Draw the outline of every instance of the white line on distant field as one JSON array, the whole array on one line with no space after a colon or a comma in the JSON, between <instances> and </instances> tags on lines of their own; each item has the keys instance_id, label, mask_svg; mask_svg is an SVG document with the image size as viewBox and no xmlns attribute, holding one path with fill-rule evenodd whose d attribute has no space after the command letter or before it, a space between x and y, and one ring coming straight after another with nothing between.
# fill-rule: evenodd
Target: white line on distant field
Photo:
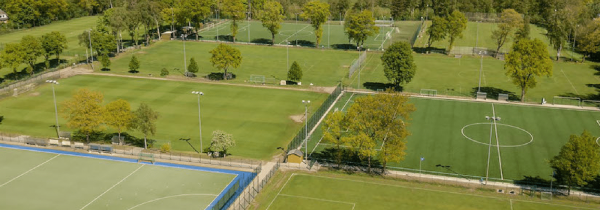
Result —
<instances>
[{"instance_id":1,"label":"white line on distant field","mask_svg":"<svg viewBox=\"0 0 600 210\"><path fill-rule=\"evenodd\" d=\"M513 210L513 206L512 199L509 199L510 203L511 210Z\"/></svg>"},{"instance_id":2,"label":"white line on distant field","mask_svg":"<svg viewBox=\"0 0 600 210\"><path fill-rule=\"evenodd\" d=\"M216 197L219 195L211 194L181 194L179 195L175 195L158 198L147 201L139 204L128 209L129 210L133 209L146 204L149 203L154 202L160 200L177 197L188 196L212 196Z\"/></svg>"},{"instance_id":3,"label":"white line on distant field","mask_svg":"<svg viewBox=\"0 0 600 210\"><path fill-rule=\"evenodd\" d=\"M503 174L501 158L500 148L498 134L496 119L496 116L494 104L492 102L493 114L493 121L495 130L495 134L497 143L497 149L498 153L499 165L500 170L501 180L503 180Z\"/></svg>"},{"instance_id":4,"label":"white line on distant field","mask_svg":"<svg viewBox=\"0 0 600 210\"><path fill-rule=\"evenodd\" d=\"M37 168L54 159L59 156L61 155L59 154L57 154L57 155L36 166L23 173L16 177L8 181L1 185L0 186L1 187L6 186L4 185L8 184L13 181L24 175L25 175L30 172Z\"/></svg>"},{"instance_id":5,"label":"white line on distant field","mask_svg":"<svg viewBox=\"0 0 600 210\"><path fill-rule=\"evenodd\" d=\"M284 194L280 194L281 196L294 197L308 199L316 200L321 201L331 202L347 204L354 206L352 208L353 210L355 207L355 203L354 203L339 201L324 199L314 198L310 197L300 196Z\"/></svg>"},{"instance_id":6,"label":"white line on distant field","mask_svg":"<svg viewBox=\"0 0 600 210\"><path fill-rule=\"evenodd\" d=\"M561 69L562 74L563 74L570 84L577 94L579 94L577 90L574 86L570 79L569 79L563 70Z\"/></svg>"},{"instance_id":7,"label":"white line on distant field","mask_svg":"<svg viewBox=\"0 0 600 210\"><path fill-rule=\"evenodd\" d=\"M324 134L319 140L318 142L312 150L310 154L308 155L312 155L312 154L321 143L322 139L323 141ZM340 111L344 112L343 111L346 106L350 102L352 98L355 94L356 93L352 93L352 95L350 97L344 105ZM329 127L328 130L326 131L329 131Z\"/></svg>"},{"instance_id":8,"label":"white line on distant field","mask_svg":"<svg viewBox=\"0 0 600 210\"><path fill-rule=\"evenodd\" d=\"M286 182L281 188L277 195L275 197L271 202L267 208L265 209L268 210L270 207L280 194L283 189L284 189L287 184L291 179L294 175L297 175L294 173L291 175L290 176Z\"/></svg>"},{"instance_id":9,"label":"white line on distant field","mask_svg":"<svg viewBox=\"0 0 600 210\"><path fill-rule=\"evenodd\" d=\"M94 202L109 191L111 190L118 185L124 181L129 177L135 173L142 168L145 164L142 164L142 165L125 177L121 180L115 184L98 196L91 201L80 209L80 210L84 209L88 206Z\"/></svg>"},{"instance_id":10,"label":"white line on distant field","mask_svg":"<svg viewBox=\"0 0 600 210\"><path fill-rule=\"evenodd\" d=\"M279 43L280 45L287 40L289 41L288 39L295 35L301 31L302 31L306 28L310 26L310 24L297 31L293 34L288 37Z\"/></svg>"}]
</instances>

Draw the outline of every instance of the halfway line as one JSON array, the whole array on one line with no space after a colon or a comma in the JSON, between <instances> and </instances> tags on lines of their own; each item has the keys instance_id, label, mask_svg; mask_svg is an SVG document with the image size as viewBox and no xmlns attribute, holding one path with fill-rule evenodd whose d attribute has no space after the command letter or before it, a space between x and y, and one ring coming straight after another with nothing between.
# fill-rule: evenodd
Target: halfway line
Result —
<instances>
[{"instance_id":1,"label":"halfway line","mask_svg":"<svg viewBox=\"0 0 600 210\"><path fill-rule=\"evenodd\" d=\"M79 210L85 209L88 206L94 202L109 191L124 181L129 177L135 173L142 168L145 164L142 164L142 165L128 175L124 178L112 186L101 194L84 206Z\"/></svg>"},{"instance_id":2,"label":"halfway line","mask_svg":"<svg viewBox=\"0 0 600 210\"><path fill-rule=\"evenodd\" d=\"M61 155L59 154L57 154L57 155L38 165L25 172L14 178L1 185L0 186L1 187L5 186L5 185L10 183L11 182L28 173L37 168L54 159L59 156Z\"/></svg>"}]
</instances>

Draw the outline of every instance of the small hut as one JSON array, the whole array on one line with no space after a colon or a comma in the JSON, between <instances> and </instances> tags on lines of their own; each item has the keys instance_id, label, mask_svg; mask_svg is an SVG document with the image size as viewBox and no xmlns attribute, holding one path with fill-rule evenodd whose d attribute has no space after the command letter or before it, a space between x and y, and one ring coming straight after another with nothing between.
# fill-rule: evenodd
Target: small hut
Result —
<instances>
[{"instance_id":1,"label":"small hut","mask_svg":"<svg viewBox=\"0 0 600 210\"><path fill-rule=\"evenodd\" d=\"M295 149L294 150L290 150L287 154L287 162L290 163L302 163L304 155L302 151Z\"/></svg>"},{"instance_id":2,"label":"small hut","mask_svg":"<svg viewBox=\"0 0 600 210\"><path fill-rule=\"evenodd\" d=\"M0 8L0 23L7 23L9 19L8 16L8 14L2 10Z\"/></svg>"}]
</instances>

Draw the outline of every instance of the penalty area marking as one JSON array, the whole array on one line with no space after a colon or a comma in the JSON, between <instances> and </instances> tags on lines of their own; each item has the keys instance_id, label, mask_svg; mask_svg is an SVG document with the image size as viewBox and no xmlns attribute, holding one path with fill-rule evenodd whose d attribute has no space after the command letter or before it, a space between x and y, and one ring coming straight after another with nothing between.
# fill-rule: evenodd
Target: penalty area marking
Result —
<instances>
[{"instance_id":1,"label":"penalty area marking","mask_svg":"<svg viewBox=\"0 0 600 210\"><path fill-rule=\"evenodd\" d=\"M495 123L498 125L505 126L517 129L522 131L528 134L531 138L529 142L523 144L515 145L494 145L492 144L491 146L508 147L518 147L525 146L533 142L534 138L532 134L526 130L522 128L510 125L498 123ZM465 134L465 128L475 125L490 125L493 123L475 123L464 126L461 130L461 132L464 137L476 143L482 144L488 146L490 146L490 144L488 143L484 143L473 139L469 137Z\"/></svg>"},{"instance_id":2,"label":"penalty area marking","mask_svg":"<svg viewBox=\"0 0 600 210\"><path fill-rule=\"evenodd\" d=\"M310 199L315 200L328 202L341 203L345 204L352 205L352 210L354 210L355 206L355 203L354 203L339 201L324 199L314 198L302 196L291 195L285 194L280 194L281 196L292 197L307 199Z\"/></svg>"},{"instance_id":3,"label":"penalty area marking","mask_svg":"<svg viewBox=\"0 0 600 210\"><path fill-rule=\"evenodd\" d=\"M164 197L158 198L141 203L128 209L129 210L133 209L146 204L157 201L161 200L175 197L190 196L212 196L216 197L219 195L211 194L181 194L179 195L166 196Z\"/></svg>"}]
</instances>

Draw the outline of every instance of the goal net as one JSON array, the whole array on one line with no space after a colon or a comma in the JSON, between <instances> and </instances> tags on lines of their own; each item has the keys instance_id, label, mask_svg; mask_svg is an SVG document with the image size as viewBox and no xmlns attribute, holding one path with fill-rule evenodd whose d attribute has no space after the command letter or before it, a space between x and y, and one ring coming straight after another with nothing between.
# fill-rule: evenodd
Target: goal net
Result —
<instances>
[{"instance_id":1,"label":"goal net","mask_svg":"<svg viewBox=\"0 0 600 210\"><path fill-rule=\"evenodd\" d=\"M593 107L600 108L600 101L596 100L582 100L581 102L581 106L584 107Z\"/></svg>"},{"instance_id":2,"label":"goal net","mask_svg":"<svg viewBox=\"0 0 600 210\"><path fill-rule=\"evenodd\" d=\"M420 95L425 96L437 96L437 90L433 89L421 89L420 91Z\"/></svg>"},{"instance_id":3,"label":"goal net","mask_svg":"<svg viewBox=\"0 0 600 210\"><path fill-rule=\"evenodd\" d=\"M351 78L355 72L361 68L361 66L364 66L364 62L366 61L367 55L367 51L363 51L360 55L358 59L354 61L350 67L349 71L348 78Z\"/></svg>"},{"instance_id":4,"label":"goal net","mask_svg":"<svg viewBox=\"0 0 600 210\"><path fill-rule=\"evenodd\" d=\"M265 84L265 76L263 75L251 75L249 80L251 83L260 84Z\"/></svg>"},{"instance_id":5,"label":"goal net","mask_svg":"<svg viewBox=\"0 0 600 210\"><path fill-rule=\"evenodd\" d=\"M552 104L555 105L566 105L577 106L581 106L581 99L576 97L567 97L555 96L554 95Z\"/></svg>"},{"instance_id":6,"label":"goal net","mask_svg":"<svg viewBox=\"0 0 600 210\"><path fill-rule=\"evenodd\" d=\"M507 94L499 94L498 97L498 101L508 101L509 99L509 95Z\"/></svg>"},{"instance_id":7,"label":"goal net","mask_svg":"<svg viewBox=\"0 0 600 210\"><path fill-rule=\"evenodd\" d=\"M485 100L487 99L487 93L485 92L477 92L476 95L476 99L480 99Z\"/></svg>"},{"instance_id":8,"label":"goal net","mask_svg":"<svg viewBox=\"0 0 600 210\"><path fill-rule=\"evenodd\" d=\"M541 192L541 197L540 195L541 200L552 200L552 193L550 192Z\"/></svg>"},{"instance_id":9,"label":"goal net","mask_svg":"<svg viewBox=\"0 0 600 210\"><path fill-rule=\"evenodd\" d=\"M375 20L375 26L380 27L392 27L394 22L391 20Z\"/></svg>"}]
</instances>

